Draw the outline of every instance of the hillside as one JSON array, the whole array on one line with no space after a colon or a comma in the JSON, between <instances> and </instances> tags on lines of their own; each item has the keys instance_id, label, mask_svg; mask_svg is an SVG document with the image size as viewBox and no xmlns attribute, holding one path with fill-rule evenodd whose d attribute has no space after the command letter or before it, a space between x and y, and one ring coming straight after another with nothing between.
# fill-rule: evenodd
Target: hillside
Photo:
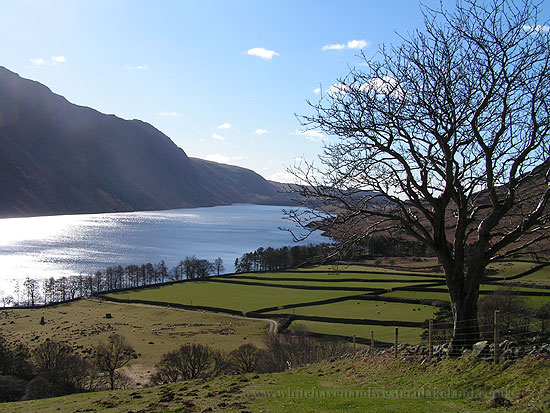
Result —
<instances>
[{"instance_id":1,"label":"hillside","mask_svg":"<svg viewBox=\"0 0 550 413\"><path fill-rule=\"evenodd\" d=\"M228 375L209 380L192 380L139 389L129 389L76 394L55 398L0 404L0 412L96 412L100 411L119 412L352 412L476 412L486 412L494 393L503 394L509 401L511 406L488 409L495 412L514 411L544 412L550 405L550 396L547 373L549 366L548 359L530 357L502 365L495 365L469 358L447 359L439 363L422 363L418 360L404 360L386 356L355 356L336 361L318 363L280 373Z\"/></svg>"},{"instance_id":2,"label":"hillside","mask_svg":"<svg viewBox=\"0 0 550 413\"><path fill-rule=\"evenodd\" d=\"M23 78L0 66L0 187L0 217L149 210L220 205L235 203L290 204L290 196L280 193L281 185L266 180L254 172L243 168L191 158L168 137L148 123L137 120L125 120L112 115L105 115L93 109L72 104L40 83Z\"/></svg>"},{"instance_id":3,"label":"hillside","mask_svg":"<svg viewBox=\"0 0 550 413\"><path fill-rule=\"evenodd\" d=\"M427 357L427 347L420 337L424 318L434 318L435 305L442 307L449 294L432 285L440 282L440 273L426 270L432 267L430 261L411 261L411 268L399 267L375 267L366 265L326 266L282 272L242 273L131 290L37 308L5 308L0 311L0 321L6 341L20 341L33 349L45 342L58 340L72 347L75 355L91 361L94 346L113 333L124 335L135 349L138 356L120 371L128 378L119 386L127 389L105 392L99 375L90 392L55 398L0 404L0 412L109 411L117 412L214 411L294 411L374 411L378 412L485 411L495 392L505 397L514 411L546 411L550 405L548 375L550 347L527 331L523 333L524 340L512 324L501 332L501 355L499 364L494 364L491 352L476 356L468 351L459 359L446 358L442 345L436 345L432 359ZM222 374L205 374L197 379L150 387L149 381L162 354L188 343L202 344L228 354L243 344L253 344L264 351L253 373L241 374L228 369ZM525 310L548 303L550 266L521 261L495 264L493 276L482 287L482 297L491 296L496 288L512 284ZM542 319L502 308L501 321L511 315L524 327L529 325L532 333L544 328ZM282 351L284 368L274 368L269 362L277 351ZM395 326L399 326L399 344L397 358L392 345ZM323 336L322 347L316 347L304 335ZM292 354L281 350L291 337ZM375 355L370 352L371 331L375 338ZM436 322L436 331L444 331L445 323ZM353 334L356 338L356 350L350 343ZM278 327L270 319L279 320Z\"/></svg>"}]
</instances>

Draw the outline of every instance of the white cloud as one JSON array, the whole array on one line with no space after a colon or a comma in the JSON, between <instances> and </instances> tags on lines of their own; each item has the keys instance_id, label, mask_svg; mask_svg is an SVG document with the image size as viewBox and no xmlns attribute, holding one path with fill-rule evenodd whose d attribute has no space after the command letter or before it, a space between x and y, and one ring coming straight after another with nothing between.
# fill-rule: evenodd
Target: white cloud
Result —
<instances>
[{"instance_id":1,"label":"white cloud","mask_svg":"<svg viewBox=\"0 0 550 413\"><path fill-rule=\"evenodd\" d=\"M140 71L148 70L148 66L146 65L137 65L135 66L126 66L127 69L132 70L142 70Z\"/></svg>"},{"instance_id":2,"label":"white cloud","mask_svg":"<svg viewBox=\"0 0 550 413\"><path fill-rule=\"evenodd\" d=\"M382 77L378 77L372 78L362 84L352 84L336 83L330 86L327 92L333 98L343 97L352 91L358 91L366 93L373 92L376 94L384 95L388 95L395 98L404 98L405 92L394 77L388 76L384 76Z\"/></svg>"},{"instance_id":3,"label":"white cloud","mask_svg":"<svg viewBox=\"0 0 550 413\"><path fill-rule=\"evenodd\" d=\"M220 163L228 163L231 159L230 157L219 154L210 154L205 157L206 160L215 162Z\"/></svg>"},{"instance_id":4,"label":"white cloud","mask_svg":"<svg viewBox=\"0 0 550 413\"><path fill-rule=\"evenodd\" d=\"M532 31L537 32L542 32L546 33L550 32L550 26L546 25L536 25L532 26L528 25L524 25L523 27L522 25L523 30L528 32Z\"/></svg>"},{"instance_id":5,"label":"white cloud","mask_svg":"<svg viewBox=\"0 0 550 413\"><path fill-rule=\"evenodd\" d=\"M362 49L366 47L370 46L370 42L368 42L364 40L350 40L352 41L348 41L347 46L348 49Z\"/></svg>"},{"instance_id":6,"label":"white cloud","mask_svg":"<svg viewBox=\"0 0 550 413\"><path fill-rule=\"evenodd\" d=\"M233 126L230 123L226 122L222 124L217 127L217 129L229 129Z\"/></svg>"},{"instance_id":7,"label":"white cloud","mask_svg":"<svg viewBox=\"0 0 550 413\"><path fill-rule=\"evenodd\" d=\"M46 63L44 59L42 58L33 58L29 60L31 61L30 62L37 66L40 66L45 64Z\"/></svg>"},{"instance_id":8,"label":"white cloud","mask_svg":"<svg viewBox=\"0 0 550 413\"><path fill-rule=\"evenodd\" d=\"M323 51L332 50L357 49L362 49L366 47L370 46L371 43L367 41L363 40L355 40L355 39L347 42L347 44L334 44L324 45L322 48Z\"/></svg>"},{"instance_id":9,"label":"white cloud","mask_svg":"<svg viewBox=\"0 0 550 413\"><path fill-rule=\"evenodd\" d=\"M372 91L378 94L382 94L391 96L395 98L401 98L404 96L404 92L396 79L390 76L381 77L373 78L361 85L359 89L364 92Z\"/></svg>"},{"instance_id":10,"label":"white cloud","mask_svg":"<svg viewBox=\"0 0 550 413\"><path fill-rule=\"evenodd\" d=\"M52 62L57 63L66 63L66 61L67 61L65 56L61 56L62 55L58 56L52 56L51 58Z\"/></svg>"},{"instance_id":11,"label":"white cloud","mask_svg":"<svg viewBox=\"0 0 550 413\"><path fill-rule=\"evenodd\" d=\"M274 181L284 183L296 183L296 178L291 174L287 172L277 172L265 178L272 181Z\"/></svg>"},{"instance_id":12,"label":"white cloud","mask_svg":"<svg viewBox=\"0 0 550 413\"><path fill-rule=\"evenodd\" d=\"M331 44L329 45L324 45L322 48L323 51L332 50L341 50L346 49L346 45L344 44Z\"/></svg>"},{"instance_id":13,"label":"white cloud","mask_svg":"<svg viewBox=\"0 0 550 413\"><path fill-rule=\"evenodd\" d=\"M225 138L222 136L218 134L214 133L211 135L214 140L223 141L221 142L225 141Z\"/></svg>"},{"instance_id":14,"label":"white cloud","mask_svg":"<svg viewBox=\"0 0 550 413\"><path fill-rule=\"evenodd\" d=\"M297 130L296 129L295 134L301 136L305 136L306 139L314 142L318 142L322 141L324 137L323 133L319 131L309 130Z\"/></svg>"},{"instance_id":15,"label":"white cloud","mask_svg":"<svg viewBox=\"0 0 550 413\"><path fill-rule=\"evenodd\" d=\"M261 58L265 60L271 60L274 56L278 56L280 54L272 50L268 50L260 47L261 48L253 48L248 50L247 53L249 55L256 56Z\"/></svg>"},{"instance_id":16,"label":"white cloud","mask_svg":"<svg viewBox=\"0 0 550 413\"><path fill-rule=\"evenodd\" d=\"M43 58L33 58L29 59L31 63L36 66L56 66L61 63L66 63L67 61L66 57L61 55L57 56L51 56L50 60L47 60Z\"/></svg>"},{"instance_id":17,"label":"white cloud","mask_svg":"<svg viewBox=\"0 0 550 413\"><path fill-rule=\"evenodd\" d=\"M256 129L254 133L257 135L264 135L269 133L270 132L266 129Z\"/></svg>"},{"instance_id":18,"label":"white cloud","mask_svg":"<svg viewBox=\"0 0 550 413\"><path fill-rule=\"evenodd\" d=\"M167 117L182 117L180 116L182 115L177 112L171 111L173 112L160 112L159 111L158 116Z\"/></svg>"},{"instance_id":19,"label":"white cloud","mask_svg":"<svg viewBox=\"0 0 550 413\"><path fill-rule=\"evenodd\" d=\"M335 97L339 95L343 95L342 96L347 94L349 89L349 86L343 83L336 83L332 85L331 85L327 91L327 93L331 96Z\"/></svg>"},{"instance_id":20,"label":"white cloud","mask_svg":"<svg viewBox=\"0 0 550 413\"><path fill-rule=\"evenodd\" d=\"M321 92L321 88L317 87L319 88L314 89L313 92L315 94L320 94Z\"/></svg>"}]
</instances>

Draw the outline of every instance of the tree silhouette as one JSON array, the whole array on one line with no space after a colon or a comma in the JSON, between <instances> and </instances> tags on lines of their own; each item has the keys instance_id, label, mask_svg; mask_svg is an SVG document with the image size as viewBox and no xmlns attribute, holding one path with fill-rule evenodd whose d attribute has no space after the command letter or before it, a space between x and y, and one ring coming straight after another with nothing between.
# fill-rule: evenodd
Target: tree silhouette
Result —
<instances>
[{"instance_id":1,"label":"tree silhouette","mask_svg":"<svg viewBox=\"0 0 550 413\"><path fill-rule=\"evenodd\" d=\"M127 364L131 360L135 357L135 351L126 338L118 334L115 333L109 336L108 342L100 342L95 348L95 360L98 370L107 374L111 390L115 389L116 371Z\"/></svg>"},{"instance_id":2,"label":"tree silhouette","mask_svg":"<svg viewBox=\"0 0 550 413\"><path fill-rule=\"evenodd\" d=\"M361 69L352 69L349 75L322 93L318 103L310 103L312 114L300 117L304 128L320 130L339 139L326 145L318 165L306 162L289 169L299 181L305 211L290 211L288 216L305 227L321 217L325 227L336 232L348 243L379 233L399 234L425 244L438 258L445 273L454 315L454 334L450 345L454 355L462 348L469 347L479 338L476 309L480 286L487 264L514 254L541 252L548 236L549 154L550 35L547 24L538 21L538 5L529 0L518 1L498 0L489 1L459 0L453 10L423 8L425 28L402 38L401 45L382 47L372 59L364 55Z\"/></svg>"}]
</instances>

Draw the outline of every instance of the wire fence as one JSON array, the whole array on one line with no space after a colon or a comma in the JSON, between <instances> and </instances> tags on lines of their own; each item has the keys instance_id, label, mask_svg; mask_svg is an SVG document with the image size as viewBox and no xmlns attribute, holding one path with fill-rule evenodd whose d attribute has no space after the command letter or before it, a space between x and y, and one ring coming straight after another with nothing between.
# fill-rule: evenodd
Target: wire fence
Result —
<instances>
[{"instance_id":1,"label":"wire fence","mask_svg":"<svg viewBox=\"0 0 550 413\"><path fill-rule=\"evenodd\" d=\"M519 308L508 311L493 310L490 317L479 317L462 320L455 330L455 323L451 320L437 321L428 319L421 335L417 329L402 327L394 327L394 334L392 340L388 340L387 328L381 340L374 325L369 337L356 335L349 337L343 336L309 333L310 336L331 340L342 341L352 345L352 349L347 349L346 356L357 353L365 355L393 353L397 357L443 357L447 352L451 339L456 344L479 342L475 350L477 356L493 359L496 364L501 359L517 358L529 354L541 355L550 358L550 309L548 305L539 309ZM293 333L291 329L289 334L303 334L302 330Z\"/></svg>"}]
</instances>

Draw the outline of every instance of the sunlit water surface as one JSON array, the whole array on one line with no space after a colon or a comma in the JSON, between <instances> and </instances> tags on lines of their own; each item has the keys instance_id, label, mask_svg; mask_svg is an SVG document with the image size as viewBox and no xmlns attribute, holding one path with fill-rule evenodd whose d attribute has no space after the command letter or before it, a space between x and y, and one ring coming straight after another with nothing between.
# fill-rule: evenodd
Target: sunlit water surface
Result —
<instances>
[{"instance_id":1,"label":"sunlit water surface","mask_svg":"<svg viewBox=\"0 0 550 413\"><path fill-rule=\"evenodd\" d=\"M5 219L0 219L0 289L5 293L12 291L14 280L22 280L27 277L35 278L56 277L95 272L112 265L140 264L150 262L154 263L164 260L170 269L186 256L195 255L199 258L213 260L218 257L222 258L227 272L233 271L234 260L243 254L261 247L278 247L295 245L289 232L280 230L279 227L291 227L290 222L283 220L282 207L242 204L205 208L144 212L74 215ZM313 233L305 243L328 242L321 234Z\"/></svg>"}]
</instances>

